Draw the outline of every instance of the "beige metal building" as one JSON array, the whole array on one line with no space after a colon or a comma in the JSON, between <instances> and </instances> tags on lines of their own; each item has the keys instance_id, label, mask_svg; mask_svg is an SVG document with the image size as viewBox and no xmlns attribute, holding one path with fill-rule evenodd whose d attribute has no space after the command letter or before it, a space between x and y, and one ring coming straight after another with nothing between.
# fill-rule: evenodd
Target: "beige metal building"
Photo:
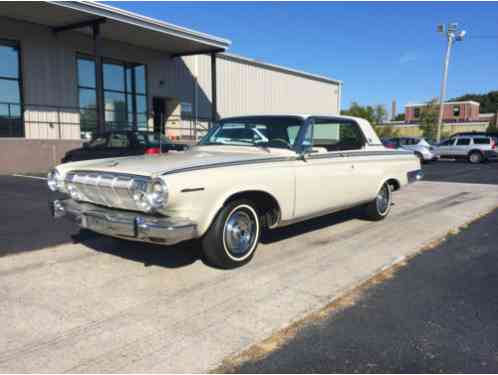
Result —
<instances>
[{"instance_id":1,"label":"beige metal building","mask_svg":"<svg viewBox=\"0 0 498 375\"><path fill-rule=\"evenodd\" d=\"M248 114L268 114L294 112L325 114L336 114L340 112L341 82L336 80L265 63L226 53L230 44L228 40L183 28L98 3L81 2L0 2L0 173L43 171L56 164L66 150L81 145L81 140L98 131L129 128L165 131L173 139L194 141L219 117Z\"/></svg>"}]
</instances>

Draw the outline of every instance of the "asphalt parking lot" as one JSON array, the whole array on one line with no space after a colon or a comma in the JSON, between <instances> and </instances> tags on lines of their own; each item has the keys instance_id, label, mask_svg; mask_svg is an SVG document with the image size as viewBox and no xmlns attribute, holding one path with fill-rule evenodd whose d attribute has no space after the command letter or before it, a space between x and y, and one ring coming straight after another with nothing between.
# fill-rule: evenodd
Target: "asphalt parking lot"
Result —
<instances>
[{"instance_id":1,"label":"asphalt parking lot","mask_svg":"<svg viewBox=\"0 0 498 375\"><path fill-rule=\"evenodd\" d=\"M206 266L200 259L198 245L194 243L167 248L112 239L84 232L66 223L52 221L48 215L47 202L48 194L43 181L14 177L0 177L1 202L8 217L0 229L0 249L5 256L0 259L0 319L3 333L0 339L0 371L86 371L166 372L207 371L216 367L226 358L241 352L294 322L321 308L378 272L416 253L423 247L444 236L450 231L493 210L498 202L498 162L474 166L463 163L441 162L424 166L428 180L408 187L396 194L392 215L381 223L371 223L359 219L354 209L271 232L265 237L254 259L247 267L232 271L221 271Z\"/></svg>"},{"instance_id":2,"label":"asphalt parking lot","mask_svg":"<svg viewBox=\"0 0 498 375\"><path fill-rule=\"evenodd\" d=\"M435 248L421 254L395 273L393 277L370 287L348 307L328 314L320 320L306 323L301 326L294 337L263 359L248 361L238 366L227 370L238 373L462 373L494 373L498 372L498 272L498 209L491 214L481 219Z\"/></svg>"}]
</instances>

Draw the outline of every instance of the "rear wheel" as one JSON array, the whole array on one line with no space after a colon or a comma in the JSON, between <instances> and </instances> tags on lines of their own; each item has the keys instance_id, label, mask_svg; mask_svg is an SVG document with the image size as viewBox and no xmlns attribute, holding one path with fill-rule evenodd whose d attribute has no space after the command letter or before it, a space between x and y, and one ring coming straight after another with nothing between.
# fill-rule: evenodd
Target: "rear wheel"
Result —
<instances>
[{"instance_id":1,"label":"rear wheel","mask_svg":"<svg viewBox=\"0 0 498 375\"><path fill-rule=\"evenodd\" d=\"M259 242L261 231L261 224L259 215L252 202L245 199L238 199L226 204L220 211L206 234L202 240L202 246L204 254L208 263L214 266L227 269L239 267L249 262L252 258Z\"/></svg>"},{"instance_id":2,"label":"rear wheel","mask_svg":"<svg viewBox=\"0 0 498 375\"><path fill-rule=\"evenodd\" d=\"M476 164L481 163L484 161L484 157L481 152L477 151L472 151L468 156L468 161L473 164Z\"/></svg>"},{"instance_id":3,"label":"rear wheel","mask_svg":"<svg viewBox=\"0 0 498 375\"><path fill-rule=\"evenodd\" d=\"M364 214L366 219L374 221L378 221L382 220L387 217L390 212L392 204L392 187L386 181L382 186L377 194L376 198L365 206L365 210Z\"/></svg>"}]
</instances>

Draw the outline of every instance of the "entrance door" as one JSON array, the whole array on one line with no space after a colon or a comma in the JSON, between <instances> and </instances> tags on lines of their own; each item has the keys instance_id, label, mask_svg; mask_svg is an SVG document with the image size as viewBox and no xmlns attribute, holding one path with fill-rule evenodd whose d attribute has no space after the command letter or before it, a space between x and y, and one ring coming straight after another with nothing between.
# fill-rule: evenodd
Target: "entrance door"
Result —
<instances>
[{"instance_id":1,"label":"entrance door","mask_svg":"<svg viewBox=\"0 0 498 375\"><path fill-rule=\"evenodd\" d=\"M153 127L154 132L160 133L164 134L164 126L166 119L166 98L158 97L153 97L153 108L154 116L153 121L154 129Z\"/></svg>"}]
</instances>

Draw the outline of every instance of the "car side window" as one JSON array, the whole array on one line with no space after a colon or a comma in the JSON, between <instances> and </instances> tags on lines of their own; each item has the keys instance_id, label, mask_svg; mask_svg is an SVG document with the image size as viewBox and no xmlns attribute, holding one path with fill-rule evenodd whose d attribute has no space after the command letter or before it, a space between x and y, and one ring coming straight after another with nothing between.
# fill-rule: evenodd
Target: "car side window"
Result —
<instances>
[{"instance_id":1,"label":"car side window","mask_svg":"<svg viewBox=\"0 0 498 375\"><path fill-rule=\"evenodd\" d=\"M450 139L440 143L440 146L450 146L454 143L454 139Z\"/></svg>"},{"instance_id":2,"label":"car side window","mask_svg":"<svg viewBox=\"0 0 498 375\"><path fill-rule=\"evenodd\" d=\"M129 140L127 134L119 133L115 133L111 135L108 146L110 148L125 148L129 147Z\"/></svg>"},{"instance_id":3,"label":"car side window","mask_svg":"<svg viewBox=\"0 0 498 375\"><path fill-rule=\"evenodd\" d=\"M474 138L473 142L475 143L473 144L489 145L490 143L490 139L488 138Z\"/></svg>"},{"instance_id":4,"label":"car side window","mask_svg":"<svg viewBox=\"0 0 498 375\"><path fill-rule=\"evenodd\" d=\"M95 138L90 142L88 144L88 148L96 149L98 148L102 148L106 146L108 138L107 139L107 135L103 135Z\"/></svg>"},{"instance_id":5,"label":"car side window","mask_svg":"<svg viewBox=\"0 0 498 375\"><path fill-rule=\"evenodd\" d=\"M458 138L456 145L459 146L465 146L470 145L470 139L468 138L460 138L459 140Z\"/></svg>"},{"instance_id":6,"label":"car side window","mask_svg":"<svg viewBox=\"0 0 498 375\"><path fill-rule=\"evenodd\" d=\"M319 118L314 121L313 128L313 136L312 143L314 147L319 147L324 148L329 152L336 151L361 149L365 143L363 135L360 128L354 121L335 119L321 119Z\"/></svg>"}]
</instances>

